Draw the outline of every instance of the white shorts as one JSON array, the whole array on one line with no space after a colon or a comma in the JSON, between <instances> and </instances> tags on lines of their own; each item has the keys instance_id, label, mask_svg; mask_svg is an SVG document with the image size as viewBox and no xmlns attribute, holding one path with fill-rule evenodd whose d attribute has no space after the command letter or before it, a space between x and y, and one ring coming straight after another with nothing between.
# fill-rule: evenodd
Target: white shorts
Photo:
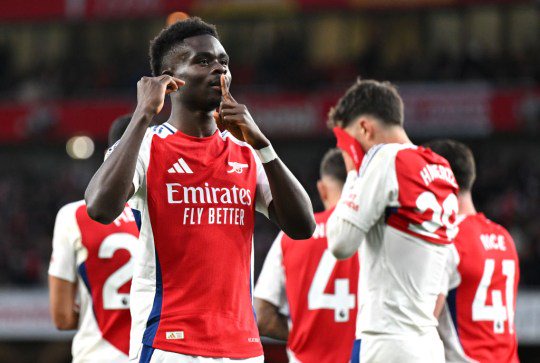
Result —
<instances>
[{"instance_id":1,"label":"white shorts","mask_svg":"<svg viewBox=\"0 0 540 363\"><path fill-rule=\"evenodd\" d=\"M413 336L407 335L408 336L376 334L363 334L361 339L360 354L360 363L445 363L443 344L436 330L432 332L426 333L422 335Z\"/></svg>"},{"instance_id":2,"label":"white shorts","mask_svg":"<svg viewBox=\"0 0 540 363\"><path fill-rule=\"evenodd\" d=\"M244 359L218 358L186 355L178 353L156 349L143 346L139 358L134 362L141 363L264 363L264 356L260 356L251 358Z\"/></svg>"}]
</instances>

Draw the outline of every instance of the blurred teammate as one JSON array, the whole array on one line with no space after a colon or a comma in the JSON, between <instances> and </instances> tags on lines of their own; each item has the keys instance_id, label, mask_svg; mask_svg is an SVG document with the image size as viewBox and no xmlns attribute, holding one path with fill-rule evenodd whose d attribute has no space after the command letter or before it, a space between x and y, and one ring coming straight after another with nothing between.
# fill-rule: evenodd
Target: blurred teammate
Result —
<instances>
[{"instance_id":1,"label":"blurred teammate","mask_svg":"<svg viewBox=\"0 0 540 363\"><path fill-rule=\"evenodd\" d=\"M300 239L310 237L315 227L310 200L302 187L276 155L269 142L256 125L245 106L237 103L227 91L231 81L228 56L218 39L215 27L197 18L191 18L164 29L151 43L150 50L153 77L143 77L137 84L138 103L131 122L119 143L94 176L86 191L89 213L94 219L108 223L120 213L125 202L132 196L142 214L141 238L142 252L136 258L131 295L132 325L130 355L141 362L219 362L235 359L240 362L263 362L263 353L254 316L251 298L251 265L254 212L258 210L272 219L291 237ZM148 129L148 125L162 108L167 93L171 93L172 112L167 123ZM213 114L219 106L219 124L228 130L219 132Z\"/></svg>"},{"instance_id":2,"label":"blurred teammate","mask_svg":"<svg viewBox=\"0 0 540 363\"><path fill-rule=\"evenodd\" d=\"M459 210L458 224L459 231L454 241L448 265L448 292L447 303L440 317L438 330L445 345L446 362L481 362L514 363L519 361L517 354L517 340L514 323L517 290L519 279L519 262L514 243L509 233L501 226L489 220L481 213L477 213L472 200L471 190L476 176L474 157L469 148L463 144L452 140L431 141L428 145L431 149L447 159L453 170L460 189L458 196Z\"/></svg>"},{"instance_id":3,"label":"blurred teammate","mask_svg":"<svg viewBox=\"0 0 540 363\"><path fill-rule=\"evenodd\" d=\"M344 190L335 210L328 222L327 234L330 250L339 259L351 257L360 247L361 270L359 289L359 314L357 320L357 338L361 339L360 362L397 362L432 363L444 361L443 346L436 329L437 321L433 315L450 244L456 233L454 224L457 211L457 184L447 161L430 150L412 145L403 128L403 103L394 86L386 82L359 80L349 89L329 115L330 124L341 128L356 139L366 153L359 171L353 168L350 156L344 153L349 171Z\"/></svg>"},{"instance_id":4,"label":"blurred teammate","mask_svg":"<svg viewBox=\"0 0 540 363\"><path fill-rule=\"evenodd\" d=\"M261 335L284 340L288 340L287 344L290 362L344 363L349 361L353 344L357 311L356 298L358 282L359 266L358 257L343 261L337 261L327 248L326 231L326 222L333 210L340 196L346 177L346 170L341 152L337 149L333 149L325 154L320 167L320 179L317 184L319 194L326 210L315 215L317 226L314 234L310 239L303 241L294 241L281 232L274 242L267 256L254 292L258 325ZM292 325L289 333L286 311L288 311Z\"/></svg>"},{"instance_id":5,"label":"blurred teammate","mask_svg":"<svg viewBox=\"0 0 540 363\"><path fill-rule=\"evenodd\" d=\"M50 306L53 320L57 328L63 330L78 329L73 341L72 348L73 362L92 362L115 363L128 361L129 335L131 321L129 308L130 304L130 288L133 269L132 254L138 241L138 230L130 208L125 207L120 216L109 225L104 225L90 219L87 213L85 204L83 200L63 206L58 213L55 224L53 240L53 250L49 270ZM130 120L130 115L116 120L111 127L109 134L110 145L120 138Z\"/></svg>"}]
</instances>

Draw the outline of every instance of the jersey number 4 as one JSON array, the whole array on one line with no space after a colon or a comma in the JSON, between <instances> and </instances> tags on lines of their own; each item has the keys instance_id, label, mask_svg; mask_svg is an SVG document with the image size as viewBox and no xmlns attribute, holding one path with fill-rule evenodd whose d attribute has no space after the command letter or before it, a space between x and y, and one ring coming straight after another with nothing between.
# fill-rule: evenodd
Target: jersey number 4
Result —
<instances>
[{"instance_id":1,"label":"jersey number 4","mask_svg":"<svg viewBox=\"0 0 540 363\"><path fill-rule=\"evenodd\" d=\"M335 279L334 286L334 294L327 294L324 292L329 282L337 260L330 252L329 250L325 250L320 261L310 287L308 295L308 306L309 310L326 309L334 310L334 320L337 322L345 322L349 321L350 315L350 309L355 308L355 295L349 293L349 278L341 278Z\"/></svg>"},{"instance_id":2,"label":"jersey number 4","mask_svg":"<svg viewBox=\"0 0 540 363\"><path fill-rule=\"evenodd\" d=\"M501 334L505 332L505 326L504 322L508 320L509 332L513 334L514 310L514 292L515 270L515 262L512 260L502 260L502 274L506 277L505 290L505 294L506 306L503 305L502 298L502 292L499 290L492 290L491 295L492 305L486 305L487 296L495 268L495 260L491 259L486 259L483 274L479 285L476 292L472 306L472 321L492 321L494 324L494 333Z\"/></svg>"},{"instance_id":3,"label":"jersey number 4","mask_svg":"<svg viewBox=\"0 0 540 363\"><path fill-rule=\"evenodd\" d=\"M128 250L130 254L130 260L111 274L106 280L103 286L103 308L107 310L124 309L129 309L130 304L129 297L129 293L119 293L118 289L124 285L132 279L133 271L133 264L132 257L134 248L138 242L137 238L131 234L127 233L115 233L104 239L99 248L98 257L102 259L108 259L112 258L115 252L120 249Z\"/></svg>"}]
</instances>

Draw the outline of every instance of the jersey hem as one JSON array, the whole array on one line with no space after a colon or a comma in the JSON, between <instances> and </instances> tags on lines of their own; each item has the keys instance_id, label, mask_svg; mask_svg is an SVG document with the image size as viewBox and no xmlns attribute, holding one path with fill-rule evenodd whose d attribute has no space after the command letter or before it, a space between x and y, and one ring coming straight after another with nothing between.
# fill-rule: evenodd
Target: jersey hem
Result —
<instances>
[{"instance_id":1,"label":"jersey hem","mask_svg":"<svg viewBox=\"0 0 540 363\"><path fill-rule=\"evenodd\" d=\"M246 359L259 357L265 355L261 345L259 344L256 351L243 353L239 354L235 354L221 350L210 351L206 346L205 348L193 347L192 349L188 348L184 349L182 348L174 350L159 343L151 344L152 348L174 353L212 358L218 358L241 359ZM149 345L144 343L143 343L145 345Z\"/></svg>"}]
</instances>

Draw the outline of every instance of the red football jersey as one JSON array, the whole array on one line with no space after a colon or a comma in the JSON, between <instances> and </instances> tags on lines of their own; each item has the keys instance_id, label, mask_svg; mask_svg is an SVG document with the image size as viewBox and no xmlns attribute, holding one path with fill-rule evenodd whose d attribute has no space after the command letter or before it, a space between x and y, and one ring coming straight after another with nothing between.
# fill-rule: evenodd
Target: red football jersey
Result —
<instances>
[{"instance_id":1,"label":"red football jersey","mask_svg":"<svg viewBox=\"0 0 540 363\"><path fill-rule=\"evenodd\" d=\"M421 147L403 149L397 153L395 159L395 166L397 182L399 189L398 201L399 207L389 213L388 225L407 233L412 234L426 241L441 244L449 244L455 236L455 229L451 227L455 222L458 205L456 194L457 186L454 175L445 159L428 149Z\"/></svg>"},{"instance_id":2,"label":"red football jersey","mask_svg":"<svg viewBox=\"0 0 540 363\"><path fill-rule=\"evenodd\" d=\"M84 361L88 360L107 362L127 361L131 320L130 313L130 289L133 270L132 254L136 249L139 233L131 209L127 206L119 217L111 224L105 226L89 218L84 200L66 205L59 212L56 221L51 262L48 274L73 282L79 280L78 293L80 301L80 314L78 331L73 342L73 351L74 361Z\"/></svg>"},{"instance_id":3,"label":"red football jersey","mask_svg":"<svg viewBox=\"0 0 540 363\"><path fill-rule=\"evenodd\" d=\"M138 255L132 286L132 341L131 358L137 357L142 344L162 350L190 355L234 359L255 357L263 354L252 306L251 291L251 259L255 208L266 214L271 195L264 169L253 150L246 143L236 140L227 132L216 132L213 136L202 138L192 137L175 130L169 123L149 129L141 146L133 183L136 191L133 201L141 211L142 220L141 229L142 253Z\"/></svg>"},{"instance_id":4,"label":"red football jersey","mask_svg":"<svg viewBox=\"0 0 540 363\"><path fill-rule=\"evenodd\" d=\"M282 305L279 295L285 290L291 322L291 326L287 347L294 357L292 361L307 362L332 363L349 362L355 337L359 267L358 253L346 260L337 261L327 248L326 223L333 210L315 214L317 226L312 238L303 241L293 240L281 232L267 258L255 290L255 296L277 305Z\"/></svg>"},{"instance_id":5,"label":"red football jersey","mask_svg":"<svg viewBox=\"0 0 540 363\"><path fill-rule=\"evenodd\" d=\"M455 329L447 329L444 333L457 332L457 339L453 339L454 342L459 342L466 356L480 362L519 362L517 351L517 340L514 321L519 274L519 262L514 243L509 233L501 226L487 219L483 214L479 214L464 216L459 226L459 231L455 240L455 249L449 263L449 290L447 304ZM442 336L446 342L452 338Z\"/></svg>"}]
</instances>

